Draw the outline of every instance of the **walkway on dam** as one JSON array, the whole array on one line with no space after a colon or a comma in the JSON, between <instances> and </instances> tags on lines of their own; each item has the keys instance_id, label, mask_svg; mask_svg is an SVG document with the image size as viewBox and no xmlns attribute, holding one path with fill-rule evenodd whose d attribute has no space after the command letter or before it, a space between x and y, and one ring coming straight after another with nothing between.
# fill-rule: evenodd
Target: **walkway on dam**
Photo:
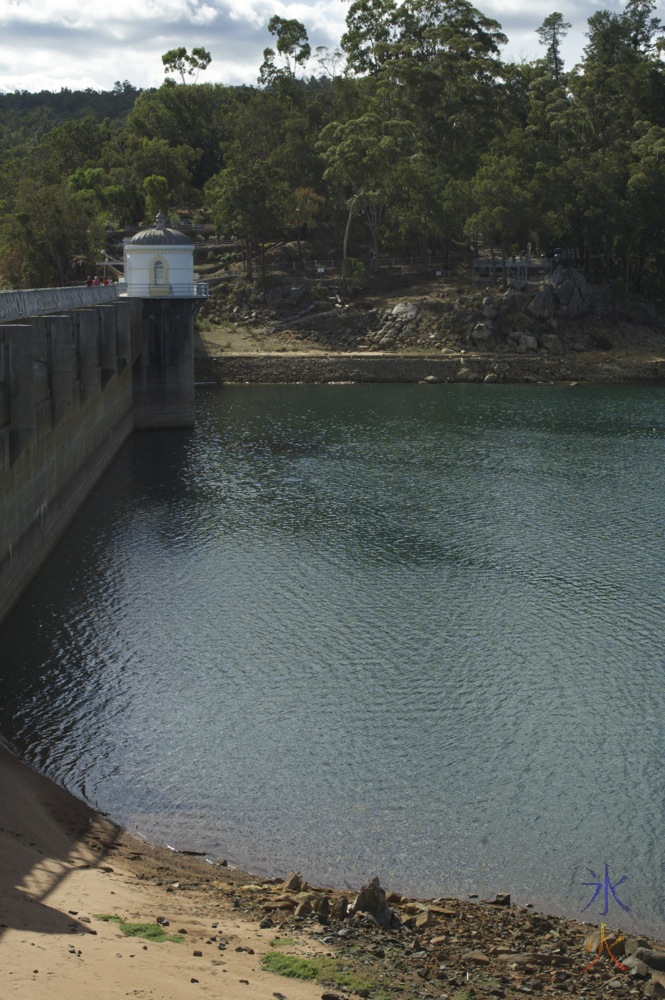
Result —
<instances>
[{"instance_id":1,"label":"walkway on dam","mask_svg":"<svg viewBox=\"0 0 665 1000\"><path fill-rule=\"evenodd\" d=\"M119 295L119 284L103 286L75 286L63 288L52 288L4 291L0 293L0 324L10 323L33 316L64 312L73 309L117 302Z\"/></svg>"}]
</instances>

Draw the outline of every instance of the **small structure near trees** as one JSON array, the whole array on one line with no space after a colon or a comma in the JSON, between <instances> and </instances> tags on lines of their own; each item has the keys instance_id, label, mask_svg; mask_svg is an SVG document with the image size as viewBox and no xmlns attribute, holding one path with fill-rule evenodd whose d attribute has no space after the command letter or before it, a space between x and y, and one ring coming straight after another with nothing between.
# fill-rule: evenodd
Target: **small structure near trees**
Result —
<instances>
[{"instance_id":1,"label":"small structure near trees","mask_svg":"<svg viewBox=\"0 0 665 1000\"><path fill-rule=\"evenodd\" d=\"M153 226L139 232L124 241L124 281L127 297L196 298L208 296L207 283L195 281L193 265L194 244L186 235L168 225L163 213L159 212Z\"/></svg>"}]
</instances>

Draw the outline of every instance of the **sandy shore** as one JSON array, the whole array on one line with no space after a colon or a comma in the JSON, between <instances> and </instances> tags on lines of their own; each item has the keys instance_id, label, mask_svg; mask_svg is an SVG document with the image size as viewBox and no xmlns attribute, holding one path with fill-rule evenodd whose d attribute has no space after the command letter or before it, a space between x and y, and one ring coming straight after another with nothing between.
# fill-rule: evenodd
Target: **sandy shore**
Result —
<instances>
[{"instance_id":1,"label":"sandy shore","mask_svg":"<svg viewBox=\"0 0 665 1000\"><path fill-rule=\"evenodd\" d=\"M244 919L233 904L233 893L244 879L220 868L217 891L197 887L197 862L175 857L132 838L0 747L0 997L15 1000L72 1000L134 997L155 1000L175 1000L201 994L230 1000L271 997L288 983L288 1000L319 1000L322 990L317 984L290 980L261 970L259 963L273 935L269 930L261 931L256 920ZM98 919L99 915L116 915L133 922L154 922L158 916L169 920L168 932L186 931L183 942L151 942L123 936L117 923ZM227 943L223 951L218 948L222 936Z\"/></svg>"},{"instance_id":2,"label":"sandy shore","mask_svg":"<svg viewBox=\"0 0 665 1000\"><path fill-rule=\"evenodd\" d=\"M631 968L618 965L604 953L592 961L600 940L588 924L542 914L501 901L472 902L445 898L424 903L389 893L391 924L383 929L364 913L335 919L343 893L268 879L254 880L247 874L153 846L132 837L21 762L0 746L0 997L15 1000L114 1000L126 997L167 1000L199 995L234 1000L274 997L278 1000L339 1000L354 996L390 1000L394 997L465 1000L486 995L516 1000L525 994L587 998L665 996L665 958L665 945L633 937L614 943L619 932L606 931L613 949ZM281 976L261 969L261 956L282 947L296 957L332 956L337 972L356 980L306 981ZM123 935L118 923L103 916L139 923L158 923L182 940L157 942ZM640 959L656 955L655 967L648 969Z\"/></svg>"}]
</instances>

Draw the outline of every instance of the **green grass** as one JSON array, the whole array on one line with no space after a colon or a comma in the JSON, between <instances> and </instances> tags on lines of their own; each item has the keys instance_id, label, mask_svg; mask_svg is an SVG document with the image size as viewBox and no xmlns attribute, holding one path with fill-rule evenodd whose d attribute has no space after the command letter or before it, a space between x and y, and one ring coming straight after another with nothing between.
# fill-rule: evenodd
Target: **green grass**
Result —
<instances>
[{"instance_id":1,"label":"green grass","mask_svg":"<svg viewBox=\"0 0 665 1000\"><path fill-rule=\"evenodd\" d=\"M294 946L295 943L294 940L287 937L276 937L270 941L270 946L274 948L281 947L287 947Z\"/></svg>"},{"instance_id":2,"label":"green grass","mask_svg":"<svg viewBox=\"0 0 665 1000\"><path fill-rule=\"evenodd\" d=\"M375 984L373 980L344 970L336 960L324 956L313 958L300 958L283 954L278 952L268 952L261 961L262 969L290 978L295 978L305 980L319 980L332 983L337 986L346 988L354 992L361 990L372 990Z\"/></svg>"},{"instance_id":3,"label":"green grass","mask_svg":"<svg viewBox=\"0 0 665 1000\"><path fill-rule=\"evenodd\" d=\"M277 952L269 952L261 960L262 967L266 970L286 977L312 981L320 976L320 960L299 958L282 954Z\"/></svg>"},{"instance_id":4,"label":"green grass","mask_svg":"<svg viewBox=\"0 0 665 1000\"><path fill-rule=\"evenodd\" d=\"M156 943L167 941L181 943L184 939L182 935L169 935L164 931L163 927L156 923L131 923L124 920L120 917L116 915L104 914L94 914L95 919L104 921L117 923L122 933L128 937L135 937L147 940Z\"/></svg>"}]
</instances>

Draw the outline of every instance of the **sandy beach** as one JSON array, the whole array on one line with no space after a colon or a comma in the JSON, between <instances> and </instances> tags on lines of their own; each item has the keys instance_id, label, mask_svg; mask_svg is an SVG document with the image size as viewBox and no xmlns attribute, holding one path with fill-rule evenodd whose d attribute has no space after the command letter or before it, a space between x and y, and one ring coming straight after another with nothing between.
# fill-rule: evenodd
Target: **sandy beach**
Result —
<instances>
[{"instance_id":1,"label":"sandy beach","mask_svg":"<svg viewBox=\"0 0 665 1000\"><path fill-rule=\"evenodd\" d=\"M0 985L0 996L17 1000L76 1000L92 996L100 1000L128 997L174 1000L198 994L229 999L268 997L284 989L284 978L261 970L259 961L274 934L237 914L232 898L234 889L243 879L221 869L217 892L196 891L196 862L178 859L133 838L0 748ZM169 921L168 933L184 931L182 942L153 942L123 936L117 923L98 919L100 915L117 915L130 922L153 922L159 917ZM317 984L288 979L288 1000L312 1000L322 995ZM155 870L167 869L171 860L178 871L165 870L161 886L155 884ZM227 942L223 951L218 948L222 937Z\"/></svg>"}]
</instances>

